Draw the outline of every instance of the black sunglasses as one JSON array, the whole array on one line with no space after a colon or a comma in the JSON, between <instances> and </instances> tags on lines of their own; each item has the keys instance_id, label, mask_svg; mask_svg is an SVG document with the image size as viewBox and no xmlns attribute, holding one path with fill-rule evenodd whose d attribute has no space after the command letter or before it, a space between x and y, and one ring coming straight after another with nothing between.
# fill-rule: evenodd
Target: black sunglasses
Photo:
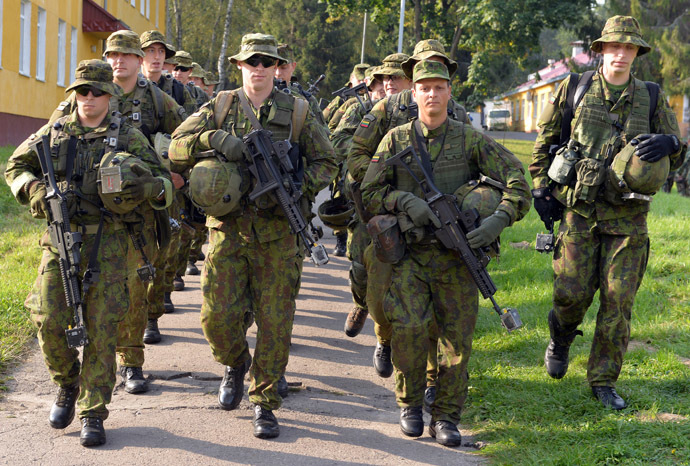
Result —
<instances>
[{"instance_id":1,"label":"black sunglasses","mask_svg":"<svg viewBox=\"0 0 690 466\"><path fill-rule=\"evenodd\" d=\"M75 89L76 93L82 96L87 96L90 91L94 98L95 97L100 97L106 94L107 94L107 92L92 86L80 86Z\"/></svg>"},{"instance_id":2,"label":"black sunglasses","mask_svg":"<svg viewBox=\"0 0 690 466\"><path fill-rule=\"evenodd\" d=\"M176 71L180 70L178 71L186 72L190 70L192 68L188 67L181 66L177 66L173 69Z\"/></svg>"},{"instance_id":3,"label":"black sunglasses","mask_svg":"<svg viewBox=\"0 0 690 466\"><path fill-rule=\"evenodd\" d=\"M257 67L260 63L264 68L268 68L274 66L278 60L274 58L264 55L257 55L252 56L245 60L247 64L253 67Z\"/></svg>"}]
</instances>

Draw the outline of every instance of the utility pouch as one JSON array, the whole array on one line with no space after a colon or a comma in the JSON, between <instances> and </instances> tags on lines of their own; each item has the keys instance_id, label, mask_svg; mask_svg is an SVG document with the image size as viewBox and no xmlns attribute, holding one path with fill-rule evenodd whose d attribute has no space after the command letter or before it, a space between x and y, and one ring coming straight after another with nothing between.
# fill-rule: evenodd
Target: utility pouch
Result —
<instances>
[{"instance_id":1,"label":"utility pouch","mask_svg":"<svg viewBox=\"0 0 690 466\"><path fill-rule=\"evenodd\" d=\"M605 179L606 169L605 162L591 158L586 158L577 162L575 166L577 178L574 193L575 198L589 203L593 202L596 198L600 187L603 183Z\"/></svg>"},{"instance_id":2,"label":"utility pouch","mask_svg":"<svg viewBox=\"0 0 690 466\"><path fill-rule=\"evenodd\" d=\"M405 255L405 245L396 215L385 214L387 215L378 215L371 218L367 225L367 232L371 235L375 253L378 259L384 263L395 264Z\"/></svg>"},{"instance_id":3,"label":"utility pouch","mask_svg":"<svg viewBox=\"0 0 690 466\"><path fill-rule=\"evenodd\" d=\"M580 161L579 146L578 141L570 140L567 145L562 147L557 151L548 171L548 175L555 183L562 185L569 185L573 179L575 172L575 166L579 159Z\"/></svg>"}]
</instances>

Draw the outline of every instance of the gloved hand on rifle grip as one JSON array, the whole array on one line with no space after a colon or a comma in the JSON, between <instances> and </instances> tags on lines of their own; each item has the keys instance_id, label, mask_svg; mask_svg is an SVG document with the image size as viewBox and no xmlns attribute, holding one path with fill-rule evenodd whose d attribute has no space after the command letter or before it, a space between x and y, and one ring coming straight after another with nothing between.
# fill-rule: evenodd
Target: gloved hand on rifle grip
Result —
<instances>
[{"instance_id":1,"label":"gloved hand on rifle grip","mask_svg":"<svg viewBox=\"0 0 690 466\"><path fill-rule=\"evenodd\" d=\"M399 211L408 213L407 214L415 225L415 226L420 227L432 224L437 228L441 228L441 223L426 202L422 199L409 192L405 192L398 197L396 205L398 210Z\"/></svg>"},{"instance_id":2,"label":"gloved hand on rifle grip","mask_svg":"<svg viewBox=\"0 0 690 466\"><path fill-rule=\"evenodd\" d=\"M532 194L534 201L534 206L542 221L549 230L552 227L554 222L561 220L563 210L563 206L551 193L550 188L546 187L532 190Z\"/></svg>"},{"instance_id":3,"label":"gloved hand on rifle grip","mask_svg":"<svg viewBox=\"0 0 690 466\"><path fill-rule=\"evenodd\" d=\"M223 130L215 130L209 139L209 143L211 147L224 155L228 161L236 162L244 159L243 153L244 145L242 139L236 137Z\"/></svg>"},{"instance_id":4,"label":"gloved hand on rifle grip","mask_svg":"<svg viewBox=\"0 0 690 466\"><path fill-rule=\"evenodd\" d=\"M132 165L132 172L137 175L137 179L124 181L122 184L122 198L127 201L143 201L157 197L163 189L163 180L153 176L149 171L144 168L137 165Z\"/></svg>"},{"instance_id":5,"label":"gloved hand on rifle grip","mask_svg":"<svg viewBox=\"0 0 690 466\"><path fill-rule=\"evenodd\" d=\"M633 139L630 143L636 147L635 153L641 160L652 163L660 160L664 157L674 153L680 148L680 143L677 137L673 135L657 134L644 134Z\"/></svg>"},{"instance_id":6,"label":"gloved hand on rifle grip","mask_svg":"<svg viewBox=\"0 0 690 466\"><path fill-rule=\"evenodd\" d=\"M29 189L30 211L34 218L47 218L48 204L46 198L46 189L44 181L39 181L32 184Z\"/></svg>"},{"instance_id":7,"label":"gloved hand on rifle grip","mask_svg":"<svg viewBox=\"0 0 690 466\"><path fill-rule=\"evenodd\" d=\"M467 233L467 238L469 246L473 249L477 249L489 245L499 237L504 228L510 224L510 217L505 211L497 211L482 221L479 227Z\"/></svg>"}]
</instances>

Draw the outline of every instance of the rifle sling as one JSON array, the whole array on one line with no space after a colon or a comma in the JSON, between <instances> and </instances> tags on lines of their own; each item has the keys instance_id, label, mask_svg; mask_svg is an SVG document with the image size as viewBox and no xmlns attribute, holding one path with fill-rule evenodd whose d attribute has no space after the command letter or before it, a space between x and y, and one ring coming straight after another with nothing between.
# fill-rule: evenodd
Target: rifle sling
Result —
<instances>
[{"instance_id":1,"label":"rifle sling","mask_svg":"<svg viewBox=\"0 0 690 466\"><path fill-rule=\"evenodd\" d=\"M426 146L426 141L423 135L420 121L418 118L413 124L418 147L421 157L421 161L424 169L428 174L432 182L434 181L433 173L432 168L431 158ZM449 125L447 125L441 143L441 151L443 148Z\"/></svg>"},{"instance_id":2,"label":"rifle sling","mask_svg":"<svg viewBox=\"0 0 690 466\"><path fill-rule=\"evenodd\" d=\"M245 115L249 120L252 126L256 130L262 130L263 128L256 116L252 110L245 93L243 88L238 93L238 97L243 111Z\"/></svg>"},{"instance_id":3,"label":"rifle sling","mask_svg":"<svg viewBox=\"0 0 690 466\"><path fill-rule=\"evenodd\" d=\"M70 189L69 186L71 184L74 166L74 162L76 158L76 151L78 140L74 135L70 135L68 143L67 155L66 166L65 178L67 186L67 189Z\"/></svg>"}]
</instances>

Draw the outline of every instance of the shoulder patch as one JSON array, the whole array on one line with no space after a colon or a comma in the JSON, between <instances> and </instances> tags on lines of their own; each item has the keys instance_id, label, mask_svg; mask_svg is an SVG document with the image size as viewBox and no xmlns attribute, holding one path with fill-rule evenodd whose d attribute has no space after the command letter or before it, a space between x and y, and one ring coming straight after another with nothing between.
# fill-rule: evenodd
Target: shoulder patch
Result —
<instances>
[{"instance_id":1,"label":"shoulder patch","mask_svg":"<svg viewBox=\"0 0 690 466\"><path fill-rule=\"evenodd\" d=\"M378 163L380 159L380 155L376 154L372 157L371 162L372 163Z\"/></svg>"},{"instance_id":2,"label":"shoulder patch","mask_svg":"<svg viewBox=\"0 0 690 466\"><path fill-rule=\"evenodd\" d=\"M554 103L556 99L556 95L554 94L550 97L549 102L550 104L554 104Z\"/></svg>"},{"instance_id":3,"label":"shoulder patch","mask_svg":"<svg viewBox=\"0 0 690 466\"><path fill-rule=\"evenodd\" d=\"M68 107L69 103L68 101L62 101L57 108L57 110L62 112L63 111Z\"/></svg>"},{"instance_id":4,"label":"shoulder patch","mask_svg":"<svg viewBox=\"0 0 690 466\"><path fill-rule=\"evenodd\" d=\"M202 114L200 113L202 112L198 111L194 113L190 116L194 117L198 117Z\"/></svg>"},{"instance_id":5,"label":"shoulder patch","mask_svg":"<svg viewBox=\"0 0 690 466\"><path fill-rule=\"evenodd\" d=\"M375 116L371 114L366 114L368 115L365 115L360 124L360 127L364 128L368 128L370 125L376 121L376 117Z\"/></svg>"}]
</instances>

